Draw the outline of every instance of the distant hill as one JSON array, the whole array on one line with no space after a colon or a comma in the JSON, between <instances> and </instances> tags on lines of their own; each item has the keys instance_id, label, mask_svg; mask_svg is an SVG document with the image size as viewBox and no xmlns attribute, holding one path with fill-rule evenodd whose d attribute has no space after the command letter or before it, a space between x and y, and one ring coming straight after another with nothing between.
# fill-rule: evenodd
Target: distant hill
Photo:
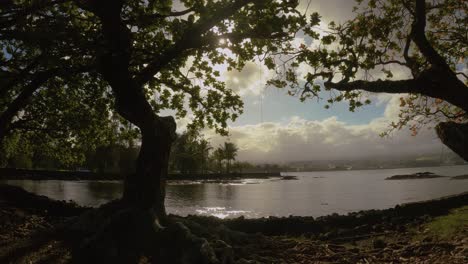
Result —
<instances>
[{"instance_id":1,"label":"distant hill","mask_svg":"<svg viewBox=\"0 0 468 264\"><path fill-rule=\"evenodd\" d=\"M468 163L455 154L451 152L444 155L432 153L434 154L427 154L415 156L407 156L397 157L393 156L387 157L376 157L361 159L324 160L314 160L290 162L286 163L287 166L299 171L324 170L347 170L370 169L383 169L394 168L417 167L426 167L450 165L459 165L468 164Z\"/></svg>"}]
</instances>

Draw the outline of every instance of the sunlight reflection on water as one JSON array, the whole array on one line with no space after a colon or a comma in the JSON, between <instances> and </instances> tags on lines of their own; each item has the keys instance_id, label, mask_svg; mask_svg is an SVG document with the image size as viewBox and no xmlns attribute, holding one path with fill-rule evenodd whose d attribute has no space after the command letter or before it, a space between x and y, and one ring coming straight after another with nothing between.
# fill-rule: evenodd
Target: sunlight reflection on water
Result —
<instances>
[{"instance_id":1,"label":"sunlight reflection on water","mask_svg":"<svg viewBox=\"0 0 468 264\"><path fill-rule=\"evenodd\" d=\"M197 214L204 215L209 215L217 217L222 219L227 218L240 217L238 216L245 215L252 215L252 211L236 210L231 210L227 209L224 207L205 207L202 209L197 209L195 210Z\"/></svg>"}]
</instances>

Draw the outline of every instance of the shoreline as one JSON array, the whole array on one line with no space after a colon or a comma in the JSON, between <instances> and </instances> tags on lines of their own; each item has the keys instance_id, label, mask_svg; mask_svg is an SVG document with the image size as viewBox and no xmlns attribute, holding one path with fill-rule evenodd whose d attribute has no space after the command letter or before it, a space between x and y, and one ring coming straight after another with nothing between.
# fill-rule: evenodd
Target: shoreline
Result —
<instances>
[{"instance_id":1,"label":"shoreline","mask_svg":"<svg viewBox=\"0 0 468 264\"><path fill-rule=\"evenodd\" d=\"M67 180L71 181L88 180L98 180L121 181L125 179L125 174L119 173L110 173L106 172L102 173L89 171L51 170L6 168L0 168L0 180ZM166 180L170 181L185 180L222 180L261 179L276 178L286 176L290 173L324 172L354 171L365 170L384 170L403 169L447 167L456 166L467 166L468 164L457 164L453 165L432 166L420 167L408 167L386 168L368 168L345 170L341 169L319 170L274 172L262 172L240 173L232 173L228 174L224 173L198 174L189 174L169 173L169 174ZM446 176L455 179L467 179L462 175L456 176Z\"/></svg>"},{"instance_id":2,"label":"shoreline","mask_svg":"<svg viewBox=\"0 0 468 264\"><path fill-rule=\"evenodd\" d=\"M373 209L356 211L343 214L334 213L317 217L309 216L273 216L253 218L247 218L243 216L232 218L219 218L214 216L198 215L191 215L183 216L170 214L172 217L181 218L215 219L215 221L224 222L234 225L238 221L255 223L254 222L259 221L266 222L270 221L275 222L280 221L303 220L306 222L314 221L325 222L329 219L334 219L333 222L347 221L352 219L366 217L372 215L371 219L376 216L400 216L404 215L409 217L428 215L434 216L445 213L449 210L461 206L468 205L468 191L457 194L449 195L427 200L398 204L390 208L382 209ZM78 205L74 200L66 201L53 199L46 196L27 191L20 187L12 185L0 183L0 208L4 205L10 205L21 208L28 208L41 211L43 209L46 213L57 212L51 214L64 214L68 216L72 216L88 210L96 209L93 207ZM33 204L33 207L28 207Z\"/></svg>"},{"instance_id":3,"label":"shoreline","mask_svg":"<svg viewBox=\"0 0 468 264\"><path fill-rule=\"evenodd\" d=\"M124 180L125 176L124 174L116 173L103 173L83 171L63 171L41 170L18 169L14 168L0 168L0 180L67 180L71 181L88 180L101 180L120 181ZM227 174L223 173L203 174L176 174L170 173L167 178L167 180L232 180L249 178L252 179L264 179L276 177L281 177L281 172L255 172L253 173L233 173Z\"/></svg>"},{"instance_id":4,"label":"shoreline","mask_svg":"<svg viewBox=\"0 0 468 264\"><path fill-rule=\"evenodd\" d=\"M193 234L205 238L212 245L222 244L230 250L229 256L236 264L259 263L423 263L466 263L468 250L467 228L458 229L448 237L443 239L427 232L433 222L445 217L452 217L454 210L468 210L468 192L420 202L403 204L390 209L361 211L344 215L333 214L320 217L275 217L248 219L242 217L231 219L221 219L211 216L169 216L173 221L183 223ZM74 263L73 237L45 237L39 234L48 234L56 228L65 225L80 215L92 209L67 202L54 200L28 192L18 187L0 184L0 240L0 263L44 263Z\"/></svg>"},{"instance_id":5,"label":"shoreline","mask_svg":"<svg viewBox=\"0 0 468 264\"><path fill-rule=\"evenodd\" d=\"M315 217L311 216L273 216L254 218L248 218L241 216L234 218L219 218L214 216L194 215L183 216L175 215L171 216L181 218L212 218L222 222L234 223L238 221L252 222L259 221L272 221L298 219L303 219L307 221L327 221L328 218L343 221L355 218L360 218L367 215L385 215L396 216L401 215L412 216L431 215L433 216L444 213L451 209L462 206L468 205L468 191L457 194L449 195L423 201L398 204L391 208L363 210L342 214L334 213L327 215ZM34 210L46 210L49 214L51 209L54 211L67 211L66 215L72 215L75 211L81 213L87 210L91 210L96 207L83 206L79 205L73 200L67 201L55 200L46 196L29 192L20 187L7 184L0 184L0 206L6 205L10 205L21 208L28 208L32 203Z\"/></svg>"}]
</instances>

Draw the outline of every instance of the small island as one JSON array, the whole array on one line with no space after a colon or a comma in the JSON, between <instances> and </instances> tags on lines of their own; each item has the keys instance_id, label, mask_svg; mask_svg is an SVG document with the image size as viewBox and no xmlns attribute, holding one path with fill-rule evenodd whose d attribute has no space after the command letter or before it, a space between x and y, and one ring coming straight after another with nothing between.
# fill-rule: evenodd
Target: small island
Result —
<instances>
[{"instance_id":1,"label":"small island","mask_svg":"<svg viewBox=\"0 0 468 264\"><path fill-rule=\"evenodd\" d=\"M281 176L281 180L298 180L297 176L287 175L283 176Z\"/></svg>"},{"instance_id":2,"label":"small island","mask_svg":"<svg viewBox=\"0 0 468 264\"><path fill-rule=\"evenodd\" d=\"M435 174L431 172L416 172L418 173L401 175L396 175L389 177L386 178L386 180L397 180L416 179L424 179L437 178L448 177Z\"/></svg>"}]
</instances>

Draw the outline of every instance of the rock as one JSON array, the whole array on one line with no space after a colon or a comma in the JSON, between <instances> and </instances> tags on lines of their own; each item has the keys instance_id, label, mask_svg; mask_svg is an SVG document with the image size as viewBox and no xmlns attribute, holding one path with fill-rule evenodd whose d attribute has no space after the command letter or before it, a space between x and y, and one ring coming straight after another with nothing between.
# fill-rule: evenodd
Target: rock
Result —
<instances>
[{"instance_id":1,"label":"rock","mask_svg":"<svg viewBox=\"0 0 468 264\"><path fill-rule=\"evenodd\" d=\"M200 248L200 253L202 257L202 263L205 264L214 264L219 263L219 262L213 249L210 245L206 240L207 239L200 239L203 240L202 244ZM194 262L190 262L186 264L190 264ZM223 264L226 262L222 262Z\"/></svg>"},{"instance_id":2,"label":"rock","mask_svg":"<svg viewBox=\"0 0 468 264\"><path fill-rule=\"evenodd\" d=\"M282 175L281 180L298 180L297 176L285 175L287 176L283 176Z\"/></svg>"},{"instance_id":3,"label":"rock","mask_svg":"<svg viewBox=\"0 0 468 264\"><path fill-rule=\"evenodd\" d=\"M446 176L437 175L431 172L418 172L418 173L402 175L396 175L389 177L388 177L384 180L395 180L414 179L426 179L435 178L448 177Z\"/></svg>"},{"instance_id":4,"label":"rock","mask_svg":"<svg viewBox=\"0 0 468 264\"><path fill-rule=\"evenodd\" d=\"M211 244L215 252L217 257L221 264L230 264L234 263L234 252L232 247L223 241L221 240L216 240L211 243Z\"/></svg>"}]
</instances>

